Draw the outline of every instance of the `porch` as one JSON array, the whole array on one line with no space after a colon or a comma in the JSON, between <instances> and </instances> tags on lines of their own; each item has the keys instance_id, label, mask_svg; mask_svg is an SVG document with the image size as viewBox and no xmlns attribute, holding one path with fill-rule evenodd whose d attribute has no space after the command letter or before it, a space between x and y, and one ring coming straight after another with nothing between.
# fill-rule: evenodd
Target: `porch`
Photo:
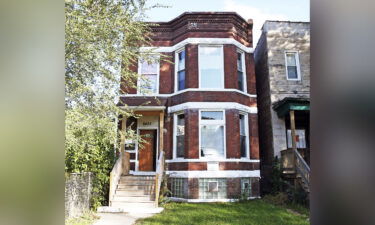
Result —
<instances>
[{"instance_id":1,"label":"porch","mask_svg":"<svg viewBox=\"0 0 375 225\"><path fill-rule=\"evenodd\" d=\"M309 139L310 133L309 117L310 105L309 99L303 98L284 98L284 99L274 104L273 109L276 111L279 118L284 118L287 135L287 149L285 149L280 152L281 156L281 165L284 175L295 180L299 180L302 187L308 192L310 191L310 150L309 146L310 138Z\"/></svg>"}]
</instances>

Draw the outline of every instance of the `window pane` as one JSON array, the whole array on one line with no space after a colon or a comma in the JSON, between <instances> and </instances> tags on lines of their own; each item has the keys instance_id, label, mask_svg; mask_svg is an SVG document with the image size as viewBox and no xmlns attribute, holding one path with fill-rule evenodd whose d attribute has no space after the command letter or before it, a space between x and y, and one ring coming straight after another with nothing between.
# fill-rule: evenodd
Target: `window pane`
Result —
<instances>
[{"instance_id":1,"label":"window pane","mask_svg":"<svg viewBox=\"0 0 375 225\"><path fill-rule=\"evenodd\" d=\"M182 90L185 89L185 70L181 70L183 71L179 71L178 74L178 90Z\"/></svg>"},{"instance_id":2,"label":"window pane","mask_svg":"<svg viewBox=\"0 0 375 225\"><path fill-rule=\"evenodd\" d=\"M181 114L177 116L177 122L176 139L176 143L177 157L184 157L184 141L185 125L184 114Z\"/></svg>"},{"instance_id":3,"label":"window pane","mask_svg":"<svg viewBox=\"0 0 375 225\"><path fill-rule=\"evenodd\" d=\"M204 120L223 120L223 112L221 111L202 111L201 114L201 119Z\"/></svg>"},{"instance_id":4,"label":"window pane","mask_svg":"<svg viewBox=\"0 0 375 225\"><path fill-rule=\"evenodd\" d=\"M147 75L142 75L145 77L139 80L140 82L141 92L145 93L149 92L154 93L156 93L157 87L157 75L155 74L151 74Z\"/></svg>"},{"instance_id":5,"label":"window pane","mask_svg":"<svg viewBox=\"0 0 375 225\"><path fill-rule=\"evenodd\" d=\"M241 53L237 53L237 70L239 71L243 71L242 66L242 54Z\"/></svg>"},{"instance_id":6,"label":"window pane","mask_svg":"<svg viewBox=\"0 0 375 225\"><path fill-rule=\"evenodd\" d=\"M158 73L157 68L158 63L154 62L155 63L150 63L150 64L146 61L142 60L141 63L141 74L156 74Z\"/></svg>"},{"instance_id":7,"label":"window pane","mask_svg":"<svg viewBox=\"0 0 375 225\"><path fill-rule=\"evenodd\" d=\"M246 136L241 135L240 138L240 143L241 157L247 157L246 144Z\"/></svg>"},{"instance_id":8,"label":"window pane","mask_svg":"<svg viewBox=\"0 0 375 225\"><path fill-rule=\"evenodd\" d=\"M224 156L224 127L221 125L202 125L201 128L201 144L202 156L209 157L220 157Z\"/></svg>"},{"instance_id":9,"label":"window pane","mask_svg":"<svg viewBox=\"0 0 375 225\"><path fill-rule=\"evenodd\" d=\"M298 77L297 71L297 67L295 66L289 66L287 67L288 73L288 79L297 79Z\"/></svg>"},{"instance_id":10,"label":"window pane","mask_svg":"<svg viewBox=\"0 0 375 225\"><path fill-rule=\"evenodd\" d=\"M223 60L222 51L221 47L200 47L199 54L199 63L201 84L201 88L223 88Z\"/></svg>"},{"instance_id":11,"label":"window pane","mask_svg":"<svg viewBox=\"0 0 375 225\"><path fill-rule=\"evenodd\" d=\"M296 60L295 58L296 54L294 53L288 53L287 56L287 66L296 66Z\"/></svg>"},{"instance_id":12,"label":"window pane","mask_svg":"<svg viewBox=\"0 0 375 225\"><path fill-rule=\"evenodd\" d=\"M185 68L185 51L186 50L182 51L179 53L178 54L178 71L186 69Z\"/></svg>"},{"instance_id":13,"label":"window pane","mask_svg":"<svg viewBox=\"0 0 375 225\"><path fill-rule=\"evenodd\" d=\"M241 135L245 135L246 134L245 131L245 116L241 114L239 115L240 121L240 133Z\"/></svg>"},{"instance_id":14,"label":"window pane","mask_svg":"<svg viewBox=\"0 0 375 225\"><path fill-rule=\"evenodd\" d=\"M182 136L178 136L176 137L177 143L176 148L177 146L177 157L182 158L184 157L184 135L180 135Z\"/></svg>"},{"instance_id":15,"label":"window pane","mask_svg":"<svg viewBox=\"0 0 375 225\"><path fill-rule=\"evenodd\" d=\"M242 91L243 91L244 88L243 85L244 87L243 82L243 72L238 71L237 73L238 75L238 89Z\"/></svg>"}]
</instances>

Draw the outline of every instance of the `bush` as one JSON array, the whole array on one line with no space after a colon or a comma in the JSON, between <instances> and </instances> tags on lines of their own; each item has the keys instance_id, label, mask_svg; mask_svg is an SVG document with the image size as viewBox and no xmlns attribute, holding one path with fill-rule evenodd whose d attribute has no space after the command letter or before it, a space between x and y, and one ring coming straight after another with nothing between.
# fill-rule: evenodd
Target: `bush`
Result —
<instances>
[{"instance_id":1,"label":"bush","mask_svg":"<svg viewBox=\"0 0 375 225\"><path fill-rule=\"evenodd\" d=\"M288 195L286 193L282 192L277 192L279 193L267 195L263 197L263 199L264 201L275 205L284 206L288 204L289 202Z\"/></svg>"}]
</instances>

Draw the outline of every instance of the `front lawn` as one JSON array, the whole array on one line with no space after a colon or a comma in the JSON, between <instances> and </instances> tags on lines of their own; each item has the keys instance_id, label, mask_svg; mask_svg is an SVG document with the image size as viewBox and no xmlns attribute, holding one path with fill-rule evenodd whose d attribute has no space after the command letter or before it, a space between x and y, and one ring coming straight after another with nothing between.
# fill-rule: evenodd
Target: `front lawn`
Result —
<instances>
[{"instance_id":1,"label":"front lawn","mask_svg":"<svg viewBox=\"0 0 375 225\"><path fill-rule=\"evenodd\" d=\"M286 225L293 224L298 225L309 224L308 215L291 212L285 208L273 205L262 200L253 200L244 202L234 203L169 203L164 206L165 210L161 213L149 218L138 220L136 224L141 225L175 224L182 225L202 224L207 225L234 225L238 224L261 225Z\"/></svg>"}]
</instances>

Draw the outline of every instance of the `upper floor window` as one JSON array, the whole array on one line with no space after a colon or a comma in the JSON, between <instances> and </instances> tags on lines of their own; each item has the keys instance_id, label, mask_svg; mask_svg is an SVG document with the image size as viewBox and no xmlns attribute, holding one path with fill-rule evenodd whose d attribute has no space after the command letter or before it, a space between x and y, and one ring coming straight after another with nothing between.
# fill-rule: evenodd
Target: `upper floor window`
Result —
<instances>
[{"instance_id":1,"label":"upper floor window","mask_svg":"<svg viewBox=\"0 0 375 225\"><path fill-rule=\"evenodd\" d=\"M174 141L174 158L184 158L184 153L185 145L184 147L185 139L185 121L184 114L175 114L174 119L174 128L175 132Z\"/></svg>"},{"instance_id":2,"label":"upper floor window","mask_svg":"<svg viewBox=\"0 0 375 225\"><path fill-rule=\"evenodd\" d=\"M176 63L175 61L176 69L176 91L179 91L185 89L185 60L186 56L185 55L186 53L184 49L177 52L176 53Z\"/></svg>"},{"instance_id":3,"label":"upper floor window","mask_svg":"<svg viewBox=\"0 0 375 225\"><path fill-rule=\"evenodd\" d=\"M300 72L300 68L298 54L297 52L285 52L286 64L287 81L288 80L299 80L301 79Z\"/></svg>"},{"instance_id":4,"label":"upper floor window","mask_svg":"<svg viewBox=\"0 0 375 225\"><path fill-rule=\"evenodd\" d=\"M242 91L246 91L246 78L245 73L246 75L245 68L245 62L244 57L245 57L243 52L238 51L237 54L237 75L238 89Z\"/></svg>"},{"instance_id":5,"label":"upper floor window","mask_svg":"<svg viewBox=\"0 0 375 225\"><path fill-rule=\"evenodd\" d=\"M199 88L219 88L224 89L224 68L223 47L221 46L199 46Z\"/></svg>"},{"instance_id":6,"label":"upper floor window","mask_svg":"<svg viewBox=\"0 0 375 225\"><path fill-rule=\"evenodd\" d=\"M149 58L151 59L140 59L138 65L139 63L139 67L138 72L141 76L138 79L138 91L137 89L138 94L142 94L146 95L157 94L159 90L159 58L155 56L153 56Z\"/></svg>"},{"instance_id":7,"label":"upper floor window","mask_svg":"<svg viewBox=\"0 0 375 225\"><path fill-rule=\"evenodd\" d=\"M224 151L225 147L225 126L224 111L223 110L219 111L200 111L200 152L201 157L216 158L221 158L225 155Z\"/></svg>"}]
</instances>

